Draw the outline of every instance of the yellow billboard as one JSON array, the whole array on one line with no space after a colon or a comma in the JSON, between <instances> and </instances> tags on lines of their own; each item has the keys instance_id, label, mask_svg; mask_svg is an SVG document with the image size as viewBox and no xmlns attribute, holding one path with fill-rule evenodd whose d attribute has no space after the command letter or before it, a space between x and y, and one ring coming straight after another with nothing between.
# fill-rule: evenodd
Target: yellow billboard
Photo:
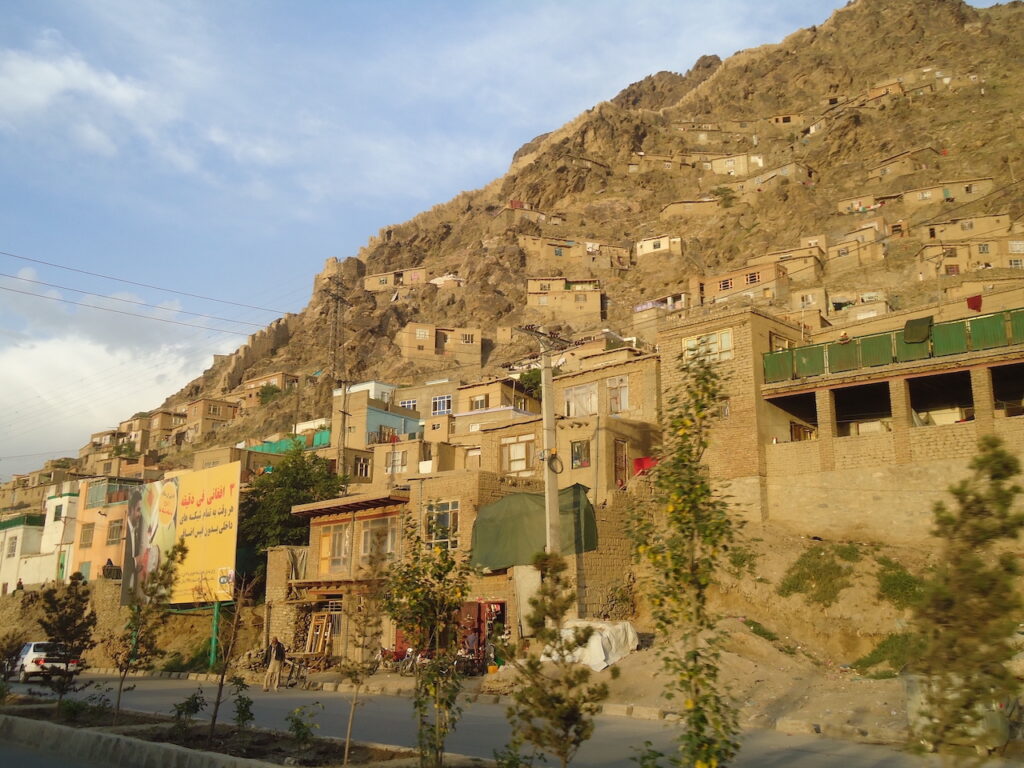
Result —
<instances>
[{"instance_id":1,"label":"yellow billboard","mask_svg":"<svg viewBox=\"0 0 1024 768\"><path fill-rule=\"evenodd\" d=\"M141 595L146 578L158 568L175 541L183 540L188 552L178 571L178 577L171 598L172 603L209 602L232 599L237 538L240 461L225 465L181 474L169 479L146 484L132 491L129 500L122 594L122 602L128 604Z\"/></svg>"}]
</instances>

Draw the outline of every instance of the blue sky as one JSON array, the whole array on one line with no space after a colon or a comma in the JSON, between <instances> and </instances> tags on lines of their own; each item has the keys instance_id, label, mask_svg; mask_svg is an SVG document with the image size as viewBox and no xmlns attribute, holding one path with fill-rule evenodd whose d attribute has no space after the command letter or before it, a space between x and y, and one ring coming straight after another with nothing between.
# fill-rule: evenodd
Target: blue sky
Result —
<instances>
[{"instance_id":1,"label":"blue sky","mask_svg":"<svg viewBox=\"0 0 1024 768\"><path fill-rule=\"evenodd\" d=\"M9 0L0 35L0 252L278 311L301 310L325 258L352 256L377 230L502 175L519 146L657 70L685 71L703 53L727 55L822 21L845 0L588 1L461 2L224 0L200 2ZM0 255L0 369L0 478L39 466L47 452L72 453L95 432L139 410L150 409L209 365L212 353L229 351L276 313L213 302L112 281ZM208 332L54 301L63 299L218 329Z\"/></svg>"}]
</instances>

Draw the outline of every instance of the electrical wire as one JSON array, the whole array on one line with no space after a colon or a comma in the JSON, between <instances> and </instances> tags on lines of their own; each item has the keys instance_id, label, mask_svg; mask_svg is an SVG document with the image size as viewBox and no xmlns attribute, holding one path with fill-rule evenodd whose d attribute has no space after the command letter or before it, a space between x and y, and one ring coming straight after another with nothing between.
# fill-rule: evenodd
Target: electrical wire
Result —
<instances>
[{"instance_id":1,"label":"electrical wire","mask_svg":"<svg viewBox=\"0 0 1024 768\"><path fill-rule=\"evenodd\" d=\"M157 290L173 294L245 308L268 312L280 315L288 314L285 311L263 307L181 291L173 289L81 269L21 255L6 251L0 251L0 255L47 266L135 286Z\"/></svg>"},{"instance_id":2,"label":"electrical wire","mask_svg":"<svg viewBox=\"0 0 1024 768\"><path fill-rule=\"evenodd\" d=\"M7 287L0 286L0 290L9 292L68 304L81 307L103 311L171 324L228 334L248 337L250 334L235 330L220 329L145 315L73 301L57 297L43 295Z\"/></svg>"},{"instance_id":3,"label":"electrical wire","mask_svg":"<svg viewBox=\"0 0 1024 768\"><path fill-rule=\"evenodd\" d=\"M229 322L263 328L265 324L251 322L193 312L181 309L175 309L149 304L145 302L117 297L91 292L68 286L64 286L8 274L0 273L0 277L7 278L44 286L66 290L111 301L116 301L142 307L146 307L160 311L176 313L220 321Z\"/></svg>"}]
</instances>

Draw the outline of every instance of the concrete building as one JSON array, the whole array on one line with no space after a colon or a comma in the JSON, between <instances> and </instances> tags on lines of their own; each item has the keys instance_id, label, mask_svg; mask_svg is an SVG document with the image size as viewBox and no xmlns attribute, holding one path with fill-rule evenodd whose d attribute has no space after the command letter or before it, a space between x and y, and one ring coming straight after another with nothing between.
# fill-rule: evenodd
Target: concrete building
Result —
<instances>
[{"instance_id":1,"label":"concrete building","mask_svg":"<svg viewBox=\"0 0 1024 768\"><path fill-rule=\"evenodd\" d=\"M659 219L664 220L679 217L688 217L712 215L716 214L722 205L717 197L705 197L698 199L673 201L662 207L659 213Z\"/></svg>"},{"instance_id":2,"label":"concrete building","mask_svg":"<svg viewBox=\"0 0 1024 768\"><path fill-rule=\"evenodd\" d=\"M208 398L201 398L188 403L185 409L186 417L185 422L179 429L183 442L188 443L197 442L218 430L236 418L239 408L238 404L224 399Z\"/></svg>"},{"instance_id":3,"label":"concrete building","mask_svg":"<svg viewBox=\"0 0 1024 768\"><path fill-rule=\"evenodd\" d=\"M570 270L575 270L580 268L593 270L628 269L632 266L629 249L600 242L562 238L543 237L522 234L517 237L518 246L527 254L527 273L546 273L553 268Z\"/></svg>"},{"instance_id":4,"label":"concrete building","mask_svg":"<svg viewBox=\"0 0 1024 768\"><path fill-rule=\"evenodd\" d=\"M747 177L764 168L764 154L755 154L741 153L718 158L711 160L711 169L714 174L739 177Z\"/></svg>"},{"instance_id":5,"label":"concrete building","mask_svg":"<svg viewBox=\"0 0 1024 768\"><path fill-rule=\"evenodd\" d=\"M727 487L735 505L753 521L770 520L797 533L835 539L868 540L884 536L888 541L916 546L931 530L931 504L945 496L948 484L965 475L981 434L998 434L1018 453L1024 445L1024 421L1017 423L1024 386L1024 310L999 308L1015 299L1024 304L1020 291L999 300L988 296L989 312L981 315L959 302L872 317L841 329L827 328L811 334L758 308L734 309L712 317L687 319L658 335L662 354L706 348L719 364L725 390L724 417L714 430L707 458L713 479ZM681 374L666 368L662 374L664 398L679 388Z\"/></svg>"},{"instance_id":6,"label":"concrete building","mask_svg":"<svg viewBox=\"0 0 1024 768\"><path fill-rule=\"evenodd\" d=\"M599 280L572 280L562 277L542 277L527 279L527 308L534 311L542 318L561 323L566 323L577 329L598 324L604 317L604 297Z\"/></svg>"},{"instance_id":7,"label":"concrete building","mask_svg":"<svg viewBox=\"0 0 1024 768\"><path fill-rule=\"evenodd\" d=\"M399 288L418 287L426 284L428 280L428 270L423 267L420 267L366 275L363 279L364 290L371 292L392 292Z\"/></svg>"},{"instance_id":8,"label":"concrete building","mask_svg":"<svg viewBox=\"0 0 1024 768\"><path fill-rule=\"evenodd\" d=\"M902 192L901 199L905 207L911 211L936 203L941 202L948 204L960 204L980 199L989 194L994 188L994 180L990 177L942 181L938 183L906 190Z\"/></svg>"},{"instance_id":9,"label":"concrete building","mask_svg":"<svg viewBox=\"0 0 1024 768\"><path fill-rule=\"evenodd\" d=\"M694 277L690 279L689 295L699 298L698 305L708 305L731 301L765 303L788 302L790 281L786 267L780 261L767 264L751 266L706 278Z\"/></svg>"},{"instance_id":10,"label":"concrete building","mask_svg":"<svg viewBox=\"0 0 1024 768\"><path fill-rule=\"evenodd\" d=\"M634 247L638 262L643 261L648 262L650 257L659 256L682 256L683 249L681 236L658 235L637 240Z\"/></svg>"},{"instance_id":11,"label":"concrete building","mask_svg":"<svg viewBox=\"0 0 1024 768\"><path fill-rule=\"evenodd\" d=\"M403 358L417 362L426 363L451 362L460 365L471 365L480 366L482 362L483 339L481 329L476 327L440 327L429 323L410 322L394 338Z\"/></svg>"},{"instance_id":12,"label":"concrete building","mask_svg":"<svg viewBox=\"0 0 1024 768\"><path fill-rule=\"evenodd\" d=\"M98 477L80 481L76 531L76 537L71 556L71 573L80 572L88 579L99 577L104 566L108 560L119 569L123 564L124 544L127 528L127 512L130 492L141 485L141 481L117 477Z\"/></svg>"}]
</instances>

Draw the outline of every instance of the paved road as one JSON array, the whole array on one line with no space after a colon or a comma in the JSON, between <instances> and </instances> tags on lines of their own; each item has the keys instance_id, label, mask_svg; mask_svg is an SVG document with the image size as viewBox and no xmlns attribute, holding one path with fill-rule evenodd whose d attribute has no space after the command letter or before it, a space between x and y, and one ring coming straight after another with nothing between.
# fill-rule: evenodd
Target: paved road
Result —
<instances>
[{"instance_id":1,"label":"paved road","mask_svg":"<svg viewBox=\"0 0 1024 768\"><path fill-rule=\"evenodd\" d=\"M900 768L937 765L936 761L902 753L887 747L857 744L810 736L788 736L774 731L754 730L743 732L741 753L735 764L736 768ZM670 751L673 747L671 724L600 715L597 720L594 738L582 748L574 764L580 768L632 767L631 757L646 740L662 751ZM315 701L321 702L326 708L317 717L321 735L342 736L349 705L344 694L287 690L265 694L257 688L251 689L257 726L285 729L285 715L297 706ZM400 697L374 696L366 699L356 716L355 737L364 740L411 746L415 745L415 725L409 700ZM456 731L447 742L449 751L489 758L510 736L503 705L476 703L467 706ZM142 711L169 714L172 704L180 701L201 685L195 681L139 679L135 689L124 694L124 706ZM229 721L232 713L230 702L225 702L223 719ZM203 682L202 687L209 698L216 686ZM0 759L0 765L22 765Z\"/></svg>"}]
</instances>

